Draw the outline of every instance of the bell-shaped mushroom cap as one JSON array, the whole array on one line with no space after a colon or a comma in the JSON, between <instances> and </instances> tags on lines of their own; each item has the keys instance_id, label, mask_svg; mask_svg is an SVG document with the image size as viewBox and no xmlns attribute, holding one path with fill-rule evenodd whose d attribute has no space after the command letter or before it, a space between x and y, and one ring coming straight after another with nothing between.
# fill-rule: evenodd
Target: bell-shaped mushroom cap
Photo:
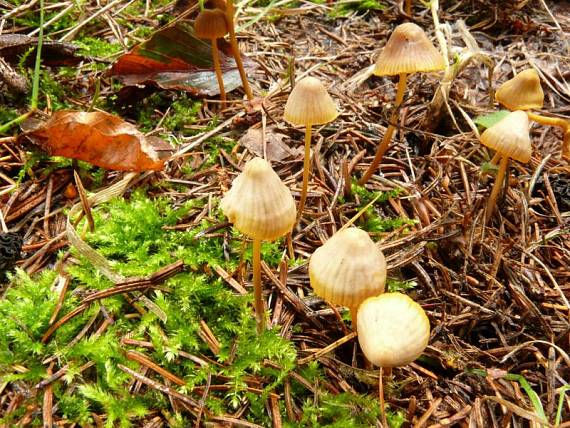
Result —
<instances>
[{"instance_id":1,"label":"bell-shaped mushroom cap","mask_svg":"<svg viewBox=\"0 0 570 428\"><path fill-rule=\"evenodd\" d=\"M359 343L367 359L376 365L383 367L394 367L406 365L418 358L427 346L429 341L430 331L429 319L420 305L415 302L409 297L400 293L387 293L376 297L372 297L364 301L359 308L357 316L357 326Z\"/></svg>"},{"instance_id":2,"label":"bell-shaped mushroom cap","mask_svg":"<svg viewBox=\"0 0 570 428\"><path fill-rule=\"evenodd\" d=\"M281 180L271 167L268 162L260 158L255 158L246 163L243 171L234 180L231 188L225 195L220 205L224 213L239 231L254 239L267 240L273 240L291 231L296 219L296 209L294 200L289 189Z\"/></svg>"},{"instance_id":3,"label":"bell-shaped mushroom cap","mask_svg":"<svg viewBox=\"0 0 570 428\"><path fill-rule=\"evenodd\" d=\"M319 79L312 77L305 77L297 83L291 92L286 103L284 111L284 119L289 122L295 125L304 125L306 126L324 124L332 121L338 116L338 112L334 103L324 86Z\"/></svg>"},{"instance_id":4,"label":"bell-shaped mushroom cap","mask_svg":"<svg viewBox=\"0 0 570 428\"><path fill-rule=\"evenodd\" d=\"M527 114L522 111L518 110L508 114L500 121L483 132L480 138L482 144L495 150L503 155L521 162L526 163L530 160L532 150L529 132L529 122Z\"/></svg>"},{"instance_id":5,"label":"bell-shaped mushroom cap","mask_svg":"<svg viewBox=\"0 0 570 428\"><path fill-rule=\"evenodd\" d=\"M368 297L378 295L384 291L387 267L384 256L365 231L352 227L340 231L335 234L323 245L314 252L310 259L309 266L310 283L316 294L331 303L355 308Z\"/></svg>"},{"instance_id":6,"label":"bell-shaped mushroom cap","mask_svg":"<svg viewBox=\"0 0 570 428\"><path fill-rule=\"evenodd\" d=\"M204 39L216 39L224 37L228 30L228 26L224 10L216 8L217 9L205 9L200 12L195 21L194 26L195 32L198 37Z\"/></svg>"},{"instance_id":7,"label":"bell-shaped mushroom cap","mask_svg":"<svg viewBox=\"0 0 570 428\"><path fill-rule=\"evenodd\" d=\"M497 91L495 96L498 102L510 110L520 110L541 109L544 104L544 94L540 83L540 79L537 72L531 68L521 72L511 79L502 84Z\"/></svg>"},{"instance_id":8,"label":"bell-shaped mushroom cap","mask_svg":"<svg viewBox=\"0 0 570 428\"><path fill-rule=\"evenodd\" d=\"M445 63L441 54L434 46L428 38L424 31L417 25L413 23L404 23L396 27L379 56L375 65L374 74L378 76L389 75L408 74L418 72L427 72L445 69Z\"/></svg>"}]
</instances>

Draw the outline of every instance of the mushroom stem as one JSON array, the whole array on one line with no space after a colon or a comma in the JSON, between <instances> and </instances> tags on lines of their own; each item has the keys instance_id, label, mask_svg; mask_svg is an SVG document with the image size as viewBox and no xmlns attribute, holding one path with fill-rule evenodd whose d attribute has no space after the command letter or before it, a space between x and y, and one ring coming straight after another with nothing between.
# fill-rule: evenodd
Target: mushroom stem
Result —
<instances>
[{"instance_id":1,"label":"mushroom stem","mask_svg":"<svg viewBox=\"0 0 570 428\"><path fill-rule=\"evenodd\" d=\"M303 210L305 205L307 195L309 174L310 170L310 152L311 134L312 128L310 124L307 123L305 133L305 149L304 162L303 177L302 190L298 209L297 214L297 220L299 220L302 215Z\"/></svg>"},{"instance_id":2,"label":"mushroom stem","mask_svg":"<svg viewBox=\"0 0 570 428\"><path fill-rule=\"evenodd\" d=\"M411 15L412 9L412 1L410 0L405 0L405 10L406 14Z\"/></svg>"},{"instance_id":3,"label":"mushroom stem","mask_svg":"<svg viewBox=\"0 0 570 428\"><path fill-rule=\"evenodd\" d=\"M560 118L552 117L548 117L533 113L529 111L527 113L529 119L538 123L549 126L556 126L561 128L565 131L570 128L570 123L566 120Z\"/></svg>"},{"instance_id":4,"label":"mushroom stem","mask_svg":"<svg viewBox=\"0 0 570 428\"><path fill-rule=\"evenodd\" d=\"M570 128L568 129L567 129L564 135L562 146L561 156L564 158L570 158Z\"/></svg>"},{"instance_id":5,"label":"mushroom stem","mask_svg":"<svg viewBox=\"0 0 570 428\"><path fill-rule=\"evenodd\" d=\"M496 152L492 159L491 159L489 163L496 165L498 163L502 156L500 152Z\"/></svg>"},{"instance_id":6,"label":"mushroom stem","mask_svg":"<svg viewBox=\"0 0 570 428\"><path fill-rule=\"evenodd\" d=\"M254 305L255 309L257 332L259 336L265 329L265 310L262 298L261 273L261 240L257 239L253 239L253 272L254 294Z\"/></svg>"},{"instance_id":7,"label":"mushroom stem","mask_svg":"<svg viewBox=\"0 0 570 428\"><path fill-rule=\"evenodd\" d=\"M382 416L382 422L384 427L388 427L387 419L385 409L384 391L383 378L383 369L380 365L379 372L379 393L380 409Z\"/></svg>"},{"instance_id":8,"label":"mushroom stem","mask_svg":"<svg viewBox=\"0 0 570 428\"><path fill-rule=\"evenodd\" d=\"M228 23L228 30L230 38L230 42L238 70L242 81L243 87L247 97L249 101L253 100L253 95L248 81L245 72L239 49L235 32L234 20L234 16L235 8L232 0L227 0L226 16Z\"/></svg>"},{"instance_id":9,"label":"mushroom stem","mask_svg":"<svg viewBox=\"0 0 570 428\"><path fill-rule=\"evenodd\" d=\"M358 308L356 307L349 307L350 312L351 316L353 331L356 332L357 332L357 318Z\"/></svg>"},{"instance_id":10,"label":"mushroom stem","mask_svg":"<svg viewBox=\"0 0 570 428\"><path fill-rule=\"evenodd\" d=\"M222 109L226 108L226 94L224 86L223 76L221 70L219 55L217 44L217 39L211 39L212 47L212 54L214 65L216 76L218 83L220 91L220 96Z\"/></svg>"},{"instance_id":11,"label":"mushroom stem","mask_svg":"<svg viewBox=\"0 0 570 428\"><path fill-rule=\"evenodd\" d=\"M407 82L408 73L403 73L399 75L399 80L398 84L394 110L391 115L388 127L381 142L378 147L376 154L372 162L359 182L360 186L366 184L377 168L389 146L390 141L396 127L395 124L399 114L399 108L403 100Z\"/></svg>"},{"instance_id":12,"label":"mushroom stem","mask_svg":"<svg viewBox=\"0 0 570 428\"><path fill-rule=\"evenodd\" d=\"M502 186L505 176L508 167L509 157L505 155L502 155L498 171L495 182L488 200L486 211L485 220L485 225L489 222L495 207L496 201Z\"/></svg>"}]
</instances>

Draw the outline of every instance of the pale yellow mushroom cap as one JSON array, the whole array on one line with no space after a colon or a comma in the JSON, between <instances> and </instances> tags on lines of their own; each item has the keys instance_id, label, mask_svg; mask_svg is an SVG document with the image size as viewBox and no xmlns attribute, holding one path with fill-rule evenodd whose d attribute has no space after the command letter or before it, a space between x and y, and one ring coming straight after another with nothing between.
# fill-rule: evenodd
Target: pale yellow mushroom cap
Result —
<instances>
[{"instance_id":1,"label":"pale yellow mushroom cap","mask_svg":"<svg viewBox=\"0 0 570 428\"><path fill-rule=\"evenodd\" d=\"M380 294L384 291L387 267L384 256L365 231L352 227L338 232L314 252L310 259L309 268L310 283L316 294L331 303L355 308L368 297Z\"/></svg>"},{"instance_id":2,"label":"pale yellow mushroom cap","mask_svg":"<svg viewBox=\"0 0 570 428\"><path fill-rule=\"evenodd\" d=\"M324 86L319 79L312 77L305 77L297 83L291 92L286 103L284 111L284 119L294 125L303 125L307 126L324 124L333 121L338 116L338 112L334 103Z\"/></svg>"},{"instance_id":3,"label":"pale yellow mushroom cap","mask_svg":"<svg viewBox=\"0 0 570 428\"><path fill-rule=\"evenodd\" d=\"M482 144L495 150L503 155L521 162L526 163L531 159L532 149L529 132L529 122L527 114L523 111L518 110L510 113L497 123L484 131L480 138Z\"/></svg>"},{"instance_id":4,"label":"pale yellow mushroom cap","mask_svg":"<svg viewBox=\"0 0 570 428\"><path fill-rule=\"evenodd\" d=\"M260 158L255 158L246 163L243 171L234 180L231 188L222 199L220 206L223 212L239 231L254 239L265 240L273 240L284 235L293 229L296 218L296 209L294 200L289 189L281 180L271 167L268 162Z\"/></svg>"},{"instance_id":5,"label":"pale yellow mushroom cap","mask_svg":"<svg viewBox=\"0 0 570 428\"><path fill-rule=\"evenodd\" d=\"M216 39L224 37L228 30L228 26L224 10L216 8L217 9L205 9L200 12L195 21L194 27L197 37L204 39Z\"/></svg>"},{"instance_id":6,"label":"pale yellow mushroom cap","mask_svg":"<svg viewBox=\"0 0 570 428\"><path fill-rule=\"evenodd\" d=\"M420 305L415 302L409 297L400 293L387 293L376 297L372 297L364 301L359 308L357 316L357 323L358 339L364 354L369 361L378 366L385 367L394 367L406 365L418 358L428 345L430 333L429 319Z\"/></svg>"},{"instance_id":7,"label":"pale yellow mushroom cap","mask_svg":"<svg viewBox=\"0 0 570 428\"><path fill-rule=\"evenodd\" d=\"M378 76L390 75L407 74L418 72L427 72L445 69L445 63L441 54L434 46L428 38L424 31L417 25L413 23L405 23L396 27L379 56L375 65L374 74Z\"/></svg>"},{"instance_id":8,"label":"pale yellow mushroom cap","mask_svg":"<svg viewBox=\"0 0 570 428\"><path fill-rule=\"evenodd\" d=\"M497 91L495 96L498 102L510 110L520 110L541 109L544 104L544 93L541 86L540 79L537 72L531 68L521 72L511 79L503 83Z\"/></svg>"}]
</instances>

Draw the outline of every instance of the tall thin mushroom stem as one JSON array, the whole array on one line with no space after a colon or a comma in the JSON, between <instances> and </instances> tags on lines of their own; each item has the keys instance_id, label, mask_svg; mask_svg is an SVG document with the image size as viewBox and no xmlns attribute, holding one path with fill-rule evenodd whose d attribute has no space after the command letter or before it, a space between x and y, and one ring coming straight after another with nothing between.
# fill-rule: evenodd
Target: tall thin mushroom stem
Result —
<instances>
[{"instance_id":1,"label":"tall thin mushroom stem","mask_svg":"<svg viewBox=\"0 0 570 428\"><path fill-rule=\"evenodd\" d=\"M358 308L356 307L350 307L349 310L351 315L353 330L355 332L357 332L357 316Z\"/></svg>"},{"instance_id":2,"label":"tall thin mushroom stem","mask_svg":"<svg viewBox=\"0 0 570 428\"><path fill-rule=\"evenodd\" d=\"M394 110L391 115L388 127L381 142L378 147L376 154L372 162L359 182L360 186L366 184L378 167L383 157L389 146L393 134L396 127L395 123L398 118L400 105L402 104L407 83L407 73L403 73L399 75L399 80L398 84Z\"/></svg>"},{"instance_id":3,"label":"tall thin mushroom stem","mask_svg":"<svg viewBox=\"0 0 570 428\"><path fill-rule=\"evenodd\" d=\"M217 44L217 39L211 39L212 47L212 54L214 65L216 76L218 83L220 91L220 96L222 109L226 108L226 94L224 85L223 76L221 70L219 55Z\"/></svg>"},{"instance_id":4,"label":"tall thin mushroom stem","mask_svg":"<svg viewBox=\"0 0 570 428\"><path fill-rule=\"evenodd\" d=\"M253 239L253 272L254 294L254 304L255 310L257 332L259 336L265 329L265 310L262 298L261 275L261 240L257 239Z\"/></svg>"},{"instance_id":5,"label":"tall thin mushroom stem","mask_svg":"<svg viewBox=\"0 0 570 428\"><path fill-rule=\"evenodd\" d=\"M407 15L411 15L412 9L412 0L405 0L405 12Z\"/></svg>"},{"instance_id":6,"label":"tall thin mushroom stem","mask_svg":"<svg viewBox=\"0 0 570 428\"><path fill-rule=\"evenodd\" d=\"M379 393L380 409L382 416L382 422L384 427L388 427L387 419L385 409L384 391L383 378L383 370L382 366L380 366L379 371Z\"/></svg>"},{"instance_id":7,"label":"tall thin mushroom stem","mask_svg":"<svg viewBox=\"0 0 570 428\"><path fill-rule=\"evenodd\" d=\"M253 96L251 88L247 79L243 65L235 32L234 19L235 8L232 0L227 0L227 4L226 13L231 46L239 73L242 81L243 87L247 97L249 101L253 100Z\"/></svg>"},{"instance_id":8,"label":"tall thin mushroom stem","mask_svg":"<svg viewBox=\"0 0 570 428\"><path fill-rule=\"evenodd\" d=\"M302 215L306 200L307 196L309 174L310 172L310 148L312 128L311 124L307 124L305 132L305 149L304 162L303 177L302 190L298 209L297 214L297 222Z\"/></svg>"},{"instance_id":9,"label":"tall thin mushroom stem","mask_svg":"<svg viewBox=\"0 0 570 428\"><path fill-rule=\"evenodd\" d=\"M488 200L486 211L485 220L485 224L488 223L493 213L495 207L496 201L502 187L505 176L508 166L509 161L509 157L505 155L502 155L498 171L495 182Z\"/></svg>"}]
</instances>

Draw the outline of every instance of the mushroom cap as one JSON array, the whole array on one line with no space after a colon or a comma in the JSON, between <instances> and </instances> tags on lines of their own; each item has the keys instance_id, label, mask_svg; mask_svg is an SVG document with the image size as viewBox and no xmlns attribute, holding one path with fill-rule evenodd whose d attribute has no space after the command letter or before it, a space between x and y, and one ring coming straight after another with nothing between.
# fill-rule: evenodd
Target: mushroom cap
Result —
<instances>
[{"instance_id":1,"label":"mushroom cap","mask_svg":"<svg viewBox=\"0 0 570 428\"><path fill-rule=\"evenodd\" d=\"M197 37L204 39L216 39L224 37L228 30L228 25L224 11L218 8L214 9L203 9L198 15L194 23L194 27Z\"/></svg>"},{"instance_id":2,"label":"mushroom cap","mask_svg":"<svg viewBox=\"0 0 570 428\"><path fill-rule=\"evenodd\" d=\"M284 119L294 125L303 125L307 126L324 124L333 121L339 114L333 101L322 83L319 79L312 77L305 77L299 81L291 92L286 103L284 111Z\"/></svg>"},{"instance_id":3,"label":"mushroom cap","mask_svg":"<svg viewBox=\"0 0 570 428\"><path fill-rule=\"evenodd\" d=\"M434 46L428 38L424 31L417 25L413 23L404 23L396 27L380 54L375 64L374 75L380 76L389 75L408 74L418 72L425 72L445 69L445 61L441 54Z\"/></svg>"},{"instance_id":4,"label":"mushroom cap","mask_svg":"<svg viewBox=\"0 0 570 428\"><path fill-rule=\"evenodd\" d=\"M362 303L357 313L357 327L359 343L367 359L376 365L383 367L394 367L408 364L420 356L428 344L430 333L429 319L420 305L404 294L398 293L388 293L369 298Z\"/></svg>"},{"instance_id":5,"label":"mushroom cap","mask_svg":"<svg viewBox=\"0 0 570 428\"><path fill-rule=\"evenodd\" d=\"M527 114L523 111L518 110L510 113L497 123L484 131L480 138L482 144L495 150L503 155L521 162L526 163L530 160L532 150L529 132L529 122Z\"/></svg>"},{"instance_id":6,"label":"mushroom cap","mask_svg":"<svg viewBox=\"0 0 570 428\"><path fill-rule=\"evenodd\" d=\"M544 104L544 93L542 89L539 76L535 69L531 68L521 72L511 79L503 83L498 89L495 96L498 102L510 110L520 110L541 109Z\"/></svg>"},{"instance_id":7,"label":"mushroom cap","mask_svg":"<svg viewBox=\"0 0 570 428\"><path fill-rule=\"evenodd\" d=\"M323 245L316 250L310 258L309 267L310 283L316 294L331 303L356 308L367 298L384 292L387 266L384 256L365 231L354 227L350 227L336 233Z\"/></svg>"},{"instance_id":8,"label":"mushroom cap","mask_svg":"<svg viewBox=\"0 0 570 428\"><path fill-rule=\"evenodd\" d=\"M261 158L255 158L247 162L243 170L233 181L231 188L222 199L220 206L223 212L239 231L254 239L265 240L273 240L291 231L296 220L296 209L294 200L289 189L281 180L267 161Z\"/></svg>"}]
</instances>

